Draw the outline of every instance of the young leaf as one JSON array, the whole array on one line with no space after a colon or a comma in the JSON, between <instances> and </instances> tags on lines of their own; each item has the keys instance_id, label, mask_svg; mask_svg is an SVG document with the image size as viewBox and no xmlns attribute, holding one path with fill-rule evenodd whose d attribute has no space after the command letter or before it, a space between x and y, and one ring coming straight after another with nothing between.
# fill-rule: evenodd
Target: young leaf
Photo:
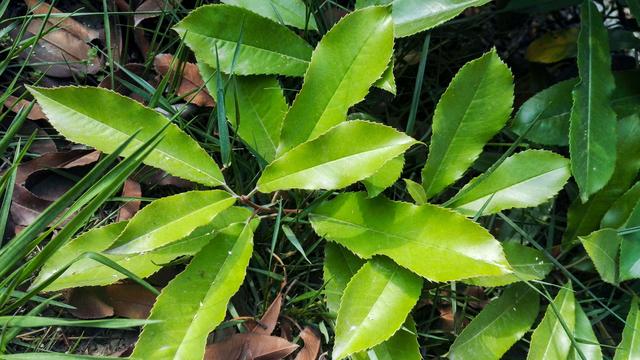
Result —
<instances>
[{"instance_id":1,"label":"young leaf","mask_svg":"<svg viewBox=\"0 0 640 360\"><path fill-rule=\"evenodd\" d=\"M217 46L221 71L228 74L232 72L241 75L266 74L277 74L293 76L302 76L309 65L312 49L308 43L283 25L270 19L258 15L251 11L235 6L220 4L213 4L200 7L190 12L188 16L174 26L174 30L183 38L185 42L193 51L200 61L204 61L211 67L216 68L216 53L212 50Z\"/></svg>"},{"instance_id":2,"label":"young leaf","mask_svg":"<svg viewBox=\"0 0 640 360\"><path fill-rule=\"evenodd\" d=\"M174 242L183 238L197 228L211 222L219 213L233 205L236 199L226 192L219 190L209 191L192 191L162 198L151 203L136 214L129 222L123 231L111 246L108 254L130 254L146 252Z\"/></svg>"},{"instance_id":3,"label":"young leaf","mask_svg":"<svg viewBox=\"0 0 640 360\"><path fill-rule=\"evenodd\" d=\"M343 247L334 243L325 243L325 257L323 265L323 276L325 284L327 305L329 311L337 313L339 308L343 292L350 280L355 275L365 262Z\"/></svg>"},{"instance_id":4,"label":"young leaf","mask_svg":"<svg viewBox=\"0 0 640 360\"><path fill-rule=\"evenodd\" d=\"M511 128L518 135L524 135L533 122L537 122L526 135L525 139L544 145L566 146L569 142L569 121L572 105L572 90L579 80L574 78L553 85L530 98L520 108L513 121ZM621 118L637 113L640 107L640 72L634 70L630 71L614 72L616 87L612 95L610 103L620 119Z\"/></svg>"},{"instance_id":5,"label":"young leaf","mask_svg":"<svg viewBox=\"0 0 640 360\"><path fill-rule=\"evenodd\" d=\"M388 339L401 327L404 320L419 298L422 286L421 278L384 257L375 257L367 262L353 277L344 291L336 323L336 338L333 353L333 359L341 359L347 356L370 348Z\"/></svg>"},{"instance_id":6,"label":"young leaf","mask_svg":"<svg viewBox=\"0 0 640 360\"><path fill-rule=\"evenodd\" d=\"M580 81L573 90L573 105L570 120L570 147L572 171L580 190L580 198L584 203L595 193L605 186L613 174L616 157L616 148L614 140L616 136L616 115L610 104L611 95L615 87L615 83L611 71L611 63L607 32L600 14L595 4L590 0L586 0L581 7L581 27L578 44L578 65Z\"/></svg>"},{"instance_id":7,"label":"young leaf","mask_svg":"<svg viewBox=\"0 0 640 360\"><path fill-rule=\"evenodd\" d=\"M47 116L50 122L63 136L72 141L89 145L109 154L139 130L131 144L123 152L123 156L128 156L139 146L152 137L170 121L162 115L133 100L106 89L93 87L74 87L40 88L28 87L29 91L33 94ZM224 183L223 175L215 162L197 143L174 124L170 124L164 133L164 137L157 147L145 158L144 163L164 170L176 176L209 186L217 186Z\"/></svg>"},{"instance_id":8,"label":"young leaf","mask_svg":"<svg viewBox=\"0 0 640 360\"><path fill-rule=\"evenodd\" d=\"M161 322L145 325L131 357L143 359L203 359L207 335L224 319L228 302L233 294L238 290L244 278L253 247L253 233L249 224L237 224L227 228L216 236L211 242L199 251L185 270L174 279L164 288L152 310L149 320L160 320Z\"/></svg>"},{"instance_id":9,"label":"young leaf","mask_svg":"<svg viewBox=\"0 0 640 360\"><path fill-rule=\"evenodd\" d=\"M356 7L363 7L373 5L378 5L392 3L395 34L396 37L406 37L435 27L455 17L461 13L467 8L481 6L491 1L489 0L433 0L429 1L417 0L356 0Z\"/></svg>"},{"instance_id":10,"label":"young leaf","mask_svg":"<svg viewBox=\"0 0 640 360\"><path fill-rule=\"evenodd\" d=\"M412 180L408 179L404 179L407 191L413 200L417 205L422 205L427 203L428 199L425 191L421 184L417 183Z\"/></svg>"},{"instance_id":11,"label":"young leaf","mask_svg":"<svg viewBox=\"0 0 640 360\"><path fill-rule=\"evenodd\" d=\"M258 190L264 193L287 189L305 189L309 190L324 189L340 189L371 176L384 166L390 160L402 154L409 148L418 142L414 139L390 127L381 124L359 120L355 120L339 124L319 137L296 147L278 158L266 167L257 184Z\"/></svg>"},{"instance_id":12,"label":"young leaf","mask_svg":"<svg viewBox=\"0 0 640 360\"><path fill-rule=\"evenodd\" d=\"M185 238L179 241L143 254L105 254L106 257L140 277L145 278L155 273L164 265L181 256L190 256L194 254L210 241L214 233L234 223L246 222L251 215L251 211L245 208L237 207L231 207L218 215L208 224L195 230ZM33 288L85 252L101 252L108 249L125 227L128 222L121 222L90 230L62 247L45 263L31 287ZM123 274L103 264L90 259L81 259L68 268L61 276L43 290L52 291L75 287L108 285L126 278Z\"/></svg>"},{"instance_id":13,"label":"young leaf","mask_svg":"<svg viewBox=\"0 0 640 360\"><path fill-rule=\"evenodd\" d=\"M278 151L279 155L308 140L315 138L337 124L345 120L348 109L363 99L372 85L381 77L391 58L393 50L393 32L390 9L385 7L372 7L356 11L344 17L324 36L315 49L302 87L285 118Z\"/></svg>"},{"instance_id":14,"label":"young leaf","mask_svg":"<svg viewBox=\"0 0 640 360\"><path fill-rule=\"evenodd\" d=\"M572 345L570 336L564 328L559 318L560 317L567 327L572 337L575 327L575 317L576 309L574 293L570 283L564 286L553 301L553 305L549 305L541 322L533 333L527 360L566 359L568 356ZM558 313L555 312L553 306Z\"/></svg>"},{"instance_id":15,"label":"young leaf","mask_svg":"<svg viewBox=\"0 0 640 360\"><path fill-rule=\"evenodd\" d=\"M499 298L488 304L464 329L454 342L449 351L449 359L454 360L476 359L497 360L531 328L538 314L540 300L538 293L531 289L528 285L523 283L508 287Z\"/></svg>"},{"instance_id":16,"label":"young leaf","mask_svg":"<svg viewBox=\"0 0 640 360\"><path fill-rule=\"evenodd\" d=\"M614 360L628 360L637 359L640 355L640 342L638 338L640 335L640 317L638 314L638 298L634 297L631 303L629 313L626 319L624 329L622 335L622 340L618 346L615 353Z\"/></svg>"},{"instance_id":17,"label":"young leaf","mask_svg":"<svg viewBox=\"0 0 640 360\"><path fill-rule=\"evenodd\" d=\"M369 200L365 193L345 193L321 204L311 211L310 218L313 227L317 234L344 246L362 258L368 259L375 255L386 255L402 266L432 281L449 281L481 276L492 276L510 273L509 266L499 243L483 228L465 217L450 210L433 205L416 206L408 203L392 201L380 196Z\"/></svg>"},{"instance_id":18,"label":"young leaf","mask_svg":"<svg viewBox=\"0 0 640 360\"><path fill-rule=\"evenodd\" d=\"M236 76L231 79L225 95L225 103L226 115L238 136L267 163L274 160L284 117L288 109L287 103L277 78L268 76ZM200 60L198 66L205 79L215 79L215 69ZM211 93L215 91L215 81L208 81L206 85ZM225 80L229 81L227 76L224 76Z\"/></svg>"},{"instance_id":19,"label":"young leaf","mask_svg":"<svg viewBox=\"0 0 640 360\"><path fill-rule=\"evenodd\" d=\"M491 287L502 286L521 281L542 280L552 270L553 266L545 257L541 251L515 242L507 242L502 244L507 260L513 270L513 274L489 277L480 277L464 280L465 283L486 287Z\"/></svg>"},{"instance_id":20,"label":"young leaf","mask_svg":"<svg viewBox=\"0 0 640 360\"><path fill-rule=\"evenodd\" d=\"M606 186L584 204L577 198L570 206L567 214L568 222L563 238L565 244L570 242L578 236L584 236L597 229L604 215L613 204L632 184L640 168L640 117L633 115L619 121L617 127L617 155L614 174Z\"/></svg>"},{"instance_id":21,"label":"young leaf","mask_svg":"<svg viewBox=\"0 0 640 360\"><path fill-rule=\"evenodd\" d=\"M490 139L504 126L511 112L514 88L512 75L509 69L500 59L494 49L481 57L466 64L456 75L437 105L433 120L433 132L427 161L422 173L422 181L428 197L434 196L460 178L481 152L486 142Z\"/></svg>"},{"instance_id":22,"label":"young leaf","mask_svg":"<svg viewBox=\"0 0 640 360\"><path fill-rule=\"evenodd\" d=\"M474 216L483 208L482 215L487 215L513 208L519 208L534 207L546 202L560 191L570 177L569 160L559 155L545 150L528 150L513 155L508 158L486 177L479 177L472 180L459 192L460 196L452 203L451 207L468 216ZM468 191L464 191L467 187L472 188Z\"/></svg>"},{"instance_id":23,"label":"young leaf","mask_svg":"<svg viewBox=\"0 0 640 360\"><path fill-rule=\"evenodd\" d=\"M602 360L603 358L601 349L599 345L596 345L598 340L593 330L589 319L584 311L578 302L576 302L575 327L574 337L582 354L583 354L586 360ZM576 360L582 360L574 345L567 359ZM583 342L577 340L579 339Z\"/></svg>"},{"instance_id":24,"label":"young leaf","mask_svg":"<svg viewBox=\"0 0 640 360\"><path fill-rule=\"evenodd\" d=\"M580 240L601 278L606 282L616 285L618 282L618 257L620 246L622 239L615 229L605 228L592 233L584 237L579 237Z\"/></svg>"},{"instance_id":25,"label":"young leaf","mask_svg":"<svg viewBox=\"0 0 640 360\"><path fill-rule=\"evenodd\" d=\"M399 156L389 161L373 175L361 181L365 186L370 197L375 197L394 184L399 178L403 169L405 160L404 156Z\"/></svg>"},{"instance_id":26,"label":"young leaf","mask_svg":"<svg viewBox=\"0 0 640 360\"><path fill-rule=\"evenodd\" d=\"M247 9L276 22L304 30L304 29L317 30L317 26L312 14L307 12L307 8L305 4L302 0L270 0L266 1L244 0L222 0L223 3L240 7Z\"/></svg>"}]
</instances>

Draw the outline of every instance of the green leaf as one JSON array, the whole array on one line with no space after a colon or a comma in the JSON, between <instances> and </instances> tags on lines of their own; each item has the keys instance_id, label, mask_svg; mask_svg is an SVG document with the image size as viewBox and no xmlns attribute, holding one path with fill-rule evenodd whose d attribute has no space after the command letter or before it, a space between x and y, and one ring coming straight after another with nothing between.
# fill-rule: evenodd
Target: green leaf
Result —
<instances>
[{"instance_id":1,"label":"green leaf","mask_svg":"<svg viewBox=\"0 0 640 360\"><path fill-rule=\"evenodd\" d=\"M220 4L202 6L192 11L173 28L193 51L200 61L204 61L211 67L216 68L216 52L211 50L217 47L221 71L228 74L232 72L239 75L270 74L277 74L293 76L303 76L308 66L311 58L312 48L308 43L286 27L270 19L258 15L251 11L235 6Z\"/></svg>"},{"instance_id":2,"label":"green leaf","mask_svg":"<svg viewBox=\"0 0 640 360\"><path fill-rule=\"evenodd\" d=\"M502 245L508 262L514 272L506 275L489 277L479 277L465 280L464 282L470 284L487 287L491 287L502 286L521 281L540 280L544 279L548 273L552 270L553 266L545 257L541 251L515 242L507 242Z\"/></svg>"},{"instance_id":3,"label":"green leaf","mask_svg":"<svg viewBox=\"0 0 640 360\"><path fill-rule=\"evenodd\" d=\"M578 302L576 302L575 327L574 337L582 354L585 356L584 360L602 360L603 358L601 348L598 344L598 340L593 330L589 319L584 311ZM568 358L568 359L583 360L573 346ZM580 343L579 339L584 341Z\"/></svg>"},{"instance_id":4,"label":"green leaf","mask_svg":"<svg viewBox=\"0 0 640 360\"><path fill-rule=\"evenodd\" d=\"M169 120L159 113L142 105L136 101L106 89L93 87L71 87L45 88L27 87L42 108L49 121L63 136L72 141L89 145L103 152L112 153L119 145L127 140L139 130L131 144L123 152L123 156L129 156L138 147L154 136L161 129L168 124ZM164 170L173 175L205 185L216 186L224 183L223 175L215 162L197 143L174 124L170 124L164 133L162 141L145 159L144 163Z\"/></svg>"},{"instance_id":5,"label":"green leaf","mask_svg":"<svg viewBox=\"0 0 640 360\"><path fill-rule=\"evenodd\" d=\"M468 216L474 216L483 208L482 215L487 215L513 208L535 207L546 202L560 191L570 177L569 161L565 158L552 152L541 150L528 150L516 154L509 157L495 169L492 173L485 177L481 176L472 180L459 192L460 196L456 198L449 206ZM471 190L465 191L468 187Z\"/></svg>"},{"instance_id":6,"label":"green leaf","mask_svg":"<svg viewBox=\"0 0 640 360\"><path fill-rule=\"evenodd\" d=\"M394 184L400 177L404 166L405 160L404 156L401 155L388 161L388 162L373 175L361 181L365 186L370 197L375 197Z\"/></svg>"},{"instance_id":7,"label":"green leaf","mask_svg":"<svg viewBox=\"0 0 640 360\"><path fill-rule=\"evenodd\" d=\"M76 355L72 354L58 353L42 352L44 353L31 353L9 354L0 354L0 359L15 360L83 360L87 359L102 360L114 360L121 359L121 357L90 356Z\"/></svg>"},{"instance_id":8,"label":"green leaf","mask_svg":"<svg viewBox=\"0 0 640 360\"><path fill-rule=\"evenodd\" d=\"M614 140L616 136L616 115L610 104L611 95L616 86L611 71L611 63L607 32L600 14L595 4L589 0L584 2L581 8L581 27L578 43L578 66L580 77L580 81L573 90L573 105L570 120L570 134L569 138L572 172L579 187L581 200L585 202L595 193L605 186L613 174L616 157L616 148Z\"/></svg>"},{"instance_id":9,"label":"green leaf","mask_svg":"<svg viewBox=\"0 0 640 360\"><path fill-rule=\"evenodd\" d=\"M30 316L0 316L0 326L5 327L19 327L23 328L36 327L57 326L72 327L76 326L79 327L117 329L134 327L155 323L155 320L127 319L110 319L88 320L69 319L54 317Z\"/></svg>"},{"instance_id":10,"label":"green leaf","mask_svg":"<svg viewBox=\"0 0 640 360\"><path fill-rule=\"evenodd\" d=\"M366 351L351 355L351 359L356 360L420 360L422 359L417 338L417 332L415 323L410 315L402 326L392 337L380 344Z\"/></svg>"},{"instance_id":11,"label":"green leaf","mask_svg":"<svg viewBox=\"0 0 640 360\"><path fill-rule=\"evenodd\" d=\"M539 295L526 284L517 284L506 289L500 297L487 305L464 329L454 342L449 351L449 359L454 360L476 359L497 360L530 329L537 317L540 303Z\"/></svg>"},{"instance_id":12,"label":"green leaf","mask_svg":"<svg viewBox=\"0 0 640 360\"><path fill-rule=\"evenodd\" d=\"M363 100L370 88L381 76L387 67L393 51L393 32L390 9L383 7L372 7L355 11L344 17L320 40L313 53L310 64L305 76L303 85L285 118L278 151L279 155L306 141L317 137L332 127L344 121L350 107Z\"/></svg>"},{"instance_id":13,"label":"green leaf","mask_svg":"<svg viewBox=\"0 0 640 360\"><path fill-rule=\"evenodd\" d=\"M577 198L570 206L567 214L568 224L562 242L567 243L573 240L578 236L584 236L597 229L598 225L605 214L618 198L622 196L632 184L640 168L640 117L633 115L619 121L617 125L617 154L614 174L604 188L598 192L588 201L584 204Z\"/></svg>"},{"instance_id":14,"label":"green leaf","mask_svg":"<svg viewBox=\"0 0 640 360\"><path fill-rule=\"evenodd\" d=\"M249 224L236 224L219 233L212 241L196 254L186 269L175 278L163 289L154 306L149 317L150 320L160 320L163 322L145 325L131 357L143 359L198 359L203 357L207 336L225 317L228 302L238 289L243 281L253 247L253 233Z\"/></svg>"},{"instance_id":15,"label":"green leaf","mask_svg":"<svg viewBox=\"0 0 640 360\"><path fill-rule=\"evenodd\" d=\"M415 182L409 179L404 179L407 191L413 200L417 205L423 205L427 203L428 199L425 191L421 184Z\"/></svg>"},{"instance_id":16,"label":"green leaf","mask_svg":"<svg viewBox=\"0 0 640 360\"><path fill-rule=\"evenodd\" d=\"M327 305L329 311L337 313L339 308L343 292L350 280L355 275L365 262L343 247L334 243L326 243L325 248L325 257L323 265L323 276L325 284Z\"/></svg>"},{"instance_id":17,"label":"green leaf","mask_svg":"<svg viewBox=\"0 0 640 360\"><path fill-rule=\"evenodd\" d=\"M411 272L399 266L389 259L382 257L375 257L364 264L347 285L342 298L336 323L336 337L333 352L333 359L341 359L347 356L367 349L379 344L388 339L399 329L420 296L422 285L422 279Z\"/></svg>"},{"instance_id":18,"label":"green leaf","mask_svg":"<svg viewBox=\"0 0 640 360\"><path fill-rule=\"evenodd\" d=\"M185 238L176 242L142 254L103 254L108 258L140 277L145 278L155 273L165 264L181 256L190 256L194 254L210 241L215 232L234 223L241 222L246 222L252 213L249 209L237 207L231 207L219 214L208 224L195 230ZM33 288L85 252L95 252L99 253L109 248L128 223L121 222L90 230L62 247L46 262L31 286ZM75 287L109 285L125 278L123 274L103 264L90 259L82 259L77 261L44 290L51 291Z\"/></svg>"},{"instance_id":19,"label":"green leaf","mask_svg":"<svg viewBox=\"0 0 640 360\"><path fill-rule=\"evenodd\" d=\"M627 222L635 207L640 201L640 182L637 183L616 200L603 217L600 226L602 228L620 228Z\"/></svg>"},{"instance_id":20,"label":"green leaf","mask_svg":"<svg viewBox=\"0 0 640 360\"><path fill-rule=\"evenodd\" d=\"M122 232L110 247L109 254L131 254L145 252L170 244L187 236L195 229L212 221L219 213L233 205L236 199L226 192L219 190L211 190L209 191L191 191L159 199L146 206L133 217Z\"/></svg>"},{"instance_id":21,"label":"green leaf","mask_svg":"<svg viewBox=\"0 0 640 360\"><path fill-rule=\"evenodd\" d=\"M544 145L566 146L569 142L569 121L572 105L572 90L579 80L574 78L555 84L533 96L521 106L513 121L511 128L517 135L524 135L533 122L538 121L526 135L525 139ZM610 103L620 119L638 112L640 107L640 72L634 70L614 73L616 87L611 98Z\"/></svg>"},{"instance_id":22,"label":"green leaf","mask_svg":"<svg viewBox=\"0 0 640 360\"><path fill-rule=\"evenodd\" d=\"M575 324L576 303L571 283L564 286L553 301L553 305L549 305L541 322L534 332L531 339L530 349L527 358L528 360L567 359L572 346L571 340L561 323L559 316L563 320L572 336L576 325ZM558 315L554 310L554 305Z\"/></svg>"},{"instance_id":23,"label":"green leaf","mask_svg":"<svg viewBox=\"0 0 640 360\"><path fill-rule=\"evenodd\" d=\"M342 123L315 139L300 145L278 158L266 167L257 183L258 190L264 193L287 189L305 189L309 190L324 189L340 189L371 176L384 166L390 160L402 154L409 148L418 142L405 134L385 125L359 120L355 120Z\"/></svg>"},{"instance_id":24,"label":"green leaf","mask_svg":"<svg viewBox=\"0 0 640 360\"><path fill-rule=\"evenodd\" d=\"M362 258L368 259L375 255L386 255L402 266L430 280L437 281L449 281L481 276L492 276L510 273L509 266L500 245L486 230L467 218L450 210L429 204L420 206L402 202L392 201L380 196L369 200L365 193L345 193L321 204L311 211L310 218L313 227L317 234L344 246Z\"/></svg>"},{"instance_id":25,"label":"green leaf","mask_svg":"<svg viewBox=\"0 0 640 360\"><path fill-rule=\"evenodd\" d=\"M396 37L406 37L435 27L455 17L463 12L466 8L481 6L491 1L489 0L433 0L429 1L417 0L356 0L357 7L363 7L373 5L392 3L394 27Z\"/></svg>"},{"instance_id":26,"label":"green leaf","mask_svg":"<svg viewBox=\"0 0 640 360\"><path fill-rule=\"evenodd\" d=\"M640 355L640 339L637 338L640 333L640 317L638 314L638 298L634 297L632 301L628 316L627 316L623 332L622 333L622 340L616 350L613 360L628 360L637 359Z\"/></svg>"},{"instance_id":27,"label":"green leaf","mask_svg":"<svg viewBox=\"0 0 640 360\"><path fill-rule=\"evenodd\" d=\"M433 120L433 132L427 161L422 173L422 181L428 197L434 196L460 178L482 151L484 146L504 125L510 116L514 90L512 74L509 69L500 59L494 49L481 57L468 63L458 72L441 98L436 108Z\"/></svg>"},{"instance_id":28,"label":"green leaf","mask_svg":"<svg viewBox=\"0 0 640 360\"><path fill-rule=\"evenodd\" d=\"M632 230L628 233L622 234L619 259L619 282L637 278L640 278L640 231L634 230L635 228L640 226L640 203L635 206L628 219L621 228Z\"/></svg>"},{"instance_id":29,"label":"green leaf","mask_svg":"<svg viewBox=\"0 0 640 360\"><path fill-rule=\"evenodd\" d=\"M377 87L390 93L396 96L397 89L394 74L393 72L395 64L394 58L392 57L390 62L381 77L375 82L373 86Z\"/></svg>"},{"instance_id":30,"label":"green leaf","mask_svg":"<svg viewBox=\"0 0 640 360\"><path fill-rule=\"evenodd\" d=\"M618 284L618 257L620 246L622 240L615 229L605 228L592 233L584 237L579 237L580 240L600 276L604 281L614 285Z\"/></svg>"},{"instance_id":31,"label":"green leaf","mask_svg":"<svg viewBox=\"0 0 640 360\"><path fill-rule=\"evenodd\" d=\"M305 4L302 0L270 0L266 1L244 0L222 0L223 3L238 6L247 9L276 22L301 29L317 30L317 26L311 12L307 17L307 8Z\"/></svg>"}]
</instances>

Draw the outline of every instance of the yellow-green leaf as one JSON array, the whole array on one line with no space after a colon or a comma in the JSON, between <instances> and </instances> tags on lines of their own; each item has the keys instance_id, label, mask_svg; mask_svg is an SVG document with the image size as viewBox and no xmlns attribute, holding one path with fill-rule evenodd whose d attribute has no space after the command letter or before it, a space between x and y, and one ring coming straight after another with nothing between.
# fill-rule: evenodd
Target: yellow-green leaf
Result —
<instances>
[{"instance_id":1,"label":"yellow-green leaf","mask_svg":"<svg viewBox=\"0 0 640 360\"><path fill-rule=\"evenodd\" d=\"M614 360L627 360L638 359L640 356L640 319L638 305L638 298L634 297L631 303L631 306L627 317L625 323L624 329L622 333L622 340L618 346L615 353Z\"/></svg>"},{"instance_id":2,"label":"yellow-green leaf","mask_svg":"<svg viewBox=\"0 0 640 360\"><path fill-rule=\"evenodd\" d=\"M527 360L567 359L572 346L570 335L572 336L575 329L575 321L576 305L573 290L570 283L563 287L553 301L553 305L549 305L541 322L533 333ZM564 322L568 329L569 333L568 335L559 319L560 317Z\"/></svg>"},{"instance_id":3,"label":"yellow-green leaf","mask_svg":"<svg viewBox=\"0 0 640 360\"><path fill-rule=\"evenodd\" d=\"M399 156L389 161L373 175L361 181L365 186L370 197L375 197L394 184L400 177L404 166L405 160L404 156Z\"/></svg>"},{"instance_id":4,"label":"yellow-green leaf","mask_svg":"<svg viewBox=\"0 0 640 360\"><path fill-rule=\"evenodd\" d=\"M222 2L231 5L242 7L252 11L260 15L280 23L300 29L318 30L312 13L308 12L305 3L301 0L270 0L266 1L262 0L222 0Z\"/></svg>"},{"instance_id":5,"label":"yellow-green leaf","mask_svg":"<svg viewBox=\"0 0 640 360\"><path fill-rule=\"evenodd\" d=\"M606 228L594 232L587 236L579 237L580 240L600 276L604 281L614 285L618 283L618 256L622 239L618 234L617 230Z\"/></svg>"}]
</instances>

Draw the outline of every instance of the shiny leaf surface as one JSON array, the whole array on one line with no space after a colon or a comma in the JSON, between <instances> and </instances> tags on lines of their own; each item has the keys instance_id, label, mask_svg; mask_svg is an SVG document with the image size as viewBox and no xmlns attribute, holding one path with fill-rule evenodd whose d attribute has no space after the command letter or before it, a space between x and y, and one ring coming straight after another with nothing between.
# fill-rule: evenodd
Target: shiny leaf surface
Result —
<instances>
[{"instance_id":1,"label":"shiny leaf surface","mask_svg":"<svg viewBox=\"0 0 640 360\"><path fill-rule=\"evenodd\" d=\"M305 4L302 0L272 0L266 1L244 0L222 0L221 2L227 4L242 7L268 18L276 22L295 27L299 29L303 29L318 30L312 14L307 15L307 8Z\"/></svg>"},{"instance_id":2,"label":"shiny leaf surface","mask_svg":"<svg viewBox=\"0 0 640 360\"><path fill-rule=\"evenodd\" d=\"M568 357L572 344L568 334L563 327L559 319L561 316L572 335L575 328L575 318L576 306L574 294L570 284L566 284L560 291L553 302L558 313L557 315L550 303L541 322L533 333L527 360L565 359Z\"/></svg>"}]
</instances>

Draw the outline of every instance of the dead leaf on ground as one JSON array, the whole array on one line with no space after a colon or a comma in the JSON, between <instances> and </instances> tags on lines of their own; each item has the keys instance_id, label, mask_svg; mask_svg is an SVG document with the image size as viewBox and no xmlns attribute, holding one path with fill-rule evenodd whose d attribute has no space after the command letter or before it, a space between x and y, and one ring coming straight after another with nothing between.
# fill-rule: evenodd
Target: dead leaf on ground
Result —
<instances>
[{"instance_id":1,"label":"dead leaf on ground","mask_svg":"<svg viewBox=\"0 0 640 360\"><path fill-rule=\"evenodd\" d=\"M140 5L136 8L134 18L134 26L138 26L143 20L160 16L160 12L166 12L170 11L174 9L173 3L179 3L179 1L165 0L146 0Z\"/></svg>"},{"instance_id":2,"label":"dead leaf on ground","mask_svg":"<svg viewBox=\"0 0 640 360\"><path fill-rule=\"evenodd\" d=\"M35 159L23 163L18 167L14 189L14 195L10 210L14 224L20 226L28 226L53 202L73 186L74 182L70 179L61 175L50 173L49 169L69 169L92 164L98 160L100 153L92 150L71 150L73 151L47 153Z\"/></svg>"},{"instance_id":3,"label":"dead leaf on ground","mask_svg":"<svg viewBox=\"0 0 640 360\"><path fill-rule=\"evenodd\" d=\"M69 77L73 75L96 74L103 66L102 58L94 51L88 42L98 37L98 32L89 28L75 20L70 18L50 17L45 24L42 19L32 19L27 26L27 31L24 36L25 38L34 36L41 32L47 32L34 46L29 61L30 65L50 76L57 77ZM34 13L39 14L44 12L46 14L50 5L45 3L40 3L36 0L25 0L26 5L41 4L31 9ZM31 50L27 49L20 55L26 59ZM61 13L57 8L53 7L52 12ZM16 37L17 33L15 30L11 33Z\"/></svg>"},{"instance_id":4,"label":"dead leaf on ground","mask_svg":"<svg viewBox=\"0 0 640 360\"><path fill-rule=\"evenodd\" d=\"M180 74L182 78L176 90L177 95L183 97L187 101L195 105L200 106L213 107L216 103L204 86L204 82L199 72L197 65L189 62L183 63L174 59L173 55L169 54L159 54L154 59L154 66L157 72L163 76L170 76L169 82L173 84L175 74Z\"/></svg>"},{"instance_id":5,"label":"dead leaf on ground","mask_svg":"<svg viewBox=\"0 0 640 360\"><path fill-rule=\"evenodd\" d=\"M299 351L294 360L316 360L320 351L321 340L319 336L313 328L307 326L300 334L300 336L304 343L304 347Z\"/></svg>"},{"instance_id":6,"label":"dead leaf on ground","mask_svg":"<svg viewBox=\"0 0 640 360\"><path fill-rule=\"evenodd\" d=\"M4 106L11 111L17 113L20 109L29 107L31 103L30 101L23 99L19 100L16 96L8 96L4 103ZM46 120L47 118L43 112L39 104L35 103L27 116L27 119L34 120Z\"/></svg>"},{"instance_id":7,"label":"dead leaf on ground","mask_svg":"<svg viewBox=\"0 0 640 360\"><path fill-rule=\"evenodd\" d=\"M141 201L137 200L132 201L127 201L120 209L116 221L121 221L131 219L140 209L141 205ZM143 195L142 194L140 183L130 179L127 179L124 184L122 193L122 197L139 198Z\"/></svg>"},{"instance_id":8,"label":"dead leaf on ground","mask_svg":"<svg viewBox=\"0 0 640 360\"><path fill-rule=\"evenodd\" d=\"M272 334L277 324L278 319L280 315L282 304L283 295L281 291L273 301L262 317L260 321L249 321L245 322L245 326L253 333L258 334L268 335Z\"/></svg>"},{"instance_id":9,"label":"dead leaf on ground","mask_svg":"<svg viewBox=\"0 0 640 360\"><path fill-rule=\"evenodd\" d=\"M224 341L208 345L205 354L205 360L279 360L293 353L299 346L279 337L252 333L243 333L241 334L236 334Z\"/></svg>"},{"instance_id":10,"label":"dead leaf on ground","mask_svg":"<svg viewBox=\"0 0 640 360\"><path fill-rule=\"evenodd\" d=\"M115 316L136 319L145 319L148 317L155 300L155 295L137 283L124 283L120 284L115 284L102 287L98 286L74 288L67 291L66 296L66 302L77 309L69 310L71 314L80 319L97 319Z\"/></svg>"}]
</instances>

